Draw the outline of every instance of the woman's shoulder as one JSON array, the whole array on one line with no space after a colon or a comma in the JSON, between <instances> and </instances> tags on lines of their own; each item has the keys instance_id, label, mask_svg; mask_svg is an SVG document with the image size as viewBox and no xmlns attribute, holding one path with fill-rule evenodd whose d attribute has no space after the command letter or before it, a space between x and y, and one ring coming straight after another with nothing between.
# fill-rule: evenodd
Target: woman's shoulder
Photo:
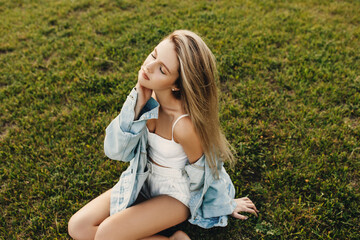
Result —
<instances>
[{"instance_id":1,"label":"woman's shoulder","mask_svg":"<svg viewBox=\"0 0 360 240\"><path fill-rule=\"evenodd\" d=\"M191 120L190 116L185 116L185 114L181 114L183 115L179 115L175 118L176 123L173 127L173 129L174 141L179 143L179 141L184 140L185 140L190 136L194 134L196 134L195 128Z\"/></svg>"},{"instance_id":2,"label":"woman's shoulder","mask_svg":"<svg viewBox=\"0 0 360 240\"><path fill-rule=\"evenodd\" d=\"M188 158L190 163L194 163L195 162L203 155L203 151L201 142L200 138L197 133L195 127L190 118L191 117L182 117L177 123L174 127L174 141L180 144L183 148Z\"/></svg>"}]
</instances>

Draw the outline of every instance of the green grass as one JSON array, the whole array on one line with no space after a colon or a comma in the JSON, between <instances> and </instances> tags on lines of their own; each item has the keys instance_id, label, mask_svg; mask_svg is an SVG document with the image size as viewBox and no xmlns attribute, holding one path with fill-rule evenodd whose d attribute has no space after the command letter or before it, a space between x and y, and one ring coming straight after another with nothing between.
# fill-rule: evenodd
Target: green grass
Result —
<instances>
[{"instance_id":1,"label":"green grass","mask_svg":"<svg viewBox=\"0 0 360 240\"><path fill-rule=\"evenodd\" d=\"M246 221L230 220L228 227L204 230L186 223L179 225L194 239L359 239L360 194L359 189L360 151L360 24L360 1L331 1L319 0L297 1L195 1L114 1L106 0L52 1L0 0L0 52L1 144L0 239L67 239L67 222L72 215L89 201L115 184L120 174L128 165L107 159L103 151L105 128L118 113L127 95L136 82L138 69L150 50L166 35L176 29L187 29L200 33L216 56L220 75L221 103L220 115L222 126L232 146L236 149L238 162L235 168L229 171L236 188L238 197L249 196L261 212L259 218L252 217Z\"/></svg>"}]
</instances>

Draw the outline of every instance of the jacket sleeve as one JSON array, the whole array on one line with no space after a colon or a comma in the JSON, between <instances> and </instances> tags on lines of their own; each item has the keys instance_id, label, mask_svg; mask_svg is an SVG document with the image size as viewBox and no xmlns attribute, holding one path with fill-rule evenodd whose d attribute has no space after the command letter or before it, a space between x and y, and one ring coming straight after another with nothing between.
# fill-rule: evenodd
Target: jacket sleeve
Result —
<instances>
[{"instance_id":1,"label":"jacket sleeve","mask_svg":"<svg viewBox=\"0 0 360 240\"><path fill-rule=\"evenodd\" d=\"M104 147L105 155L111 159L116 160L120 160L126 162L130 161L134 157L135 153L134 152L139 141L143 133L146 126L146 118L143 113L151 107L148 106L153 106L155 102L148 102L151 101L155 101L154 99L150 99L141 112L139 120L134 121L135 112L134 110L136 103L137 97L137 93L135 89L133 89L127 98L123 106L119 115L114 119L112 121L106 129L106 134L104 142Z\"/></svg>"},{"instance_id":2,"label":"jacket sleeve","mask_svg":"<svg viewBox=\"0 0 360 240\"><path fill-rule=\"evenodd\" d=\"M235 193L235 189L231 180L229 176L223 166L219 172L219 178L213 180L206 192L204 196L203 203L203 212L205 218L209 218L232 214L232 213L236 207L236 202L234 201Z\"/></svg>"},{"instance_id":3,"label":"jacket sleeve","mask_svg":"<svg viewBox=\"0 0 360 240\"><path fill-rule=\"evenodd\" d=\"M202 155L202 156L199 160L192 164L188 164L185 166L185 170L187 173L189 177L190 192L200 191L204 187L205 169L204 165L205 159L205 155Z\"/></svg>"}]
</instances>

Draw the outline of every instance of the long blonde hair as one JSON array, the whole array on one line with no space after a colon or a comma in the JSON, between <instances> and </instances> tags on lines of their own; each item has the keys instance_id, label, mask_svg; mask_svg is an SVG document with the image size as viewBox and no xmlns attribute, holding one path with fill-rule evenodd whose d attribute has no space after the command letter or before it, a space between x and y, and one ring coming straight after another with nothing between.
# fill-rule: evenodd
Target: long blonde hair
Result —
<instances>
[{"instance_id":1,"label":"long blonde hair","mask_svg":"<svg viewBox=\"0 0 360 240\"><path fill-rule=\"evenodd\" d=\"M221 130L218 113L218 97L216 83L218 77L215 58L211 51L200 37L196 34L187 30L176 30L167 37L175 44L175 49L180 64L179 73L179 77L176 82L177 86L181 91L174 92L175 97L180 98L184 104L185 111L189 114L201 141L205 156L209 166L218 177L218 169L221 165L216 161L216 157L224 161L234 162L234 158L229 144Z\"/></svg>"}]
</instances>

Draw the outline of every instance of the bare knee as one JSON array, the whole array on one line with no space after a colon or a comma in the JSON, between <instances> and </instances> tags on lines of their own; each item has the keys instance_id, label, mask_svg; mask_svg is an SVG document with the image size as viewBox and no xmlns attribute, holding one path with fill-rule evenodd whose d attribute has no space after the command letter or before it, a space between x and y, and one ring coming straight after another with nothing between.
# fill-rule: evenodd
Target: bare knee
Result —
<instances>
[{"instance_id":1,"label":"bare knee","mask_svg":"<svg viewBox=\"0 0 360 240\"><path fill-rule=\"evenodd\" d=\"M78 214L74 214L70 219L68 223L68 232L70 236L74 239L81 239L81 235L82 225L81 221L77 215Z\"/></svg>"},{"instance_id":2,"label":"bare knee","mask_svg":"<svg viewBox=\"0 0 360 240\"><path fill-rule=\"evenodd\" d=\"M93 226L84 219L80 216L82 215L75 213L70 219L68 223L68 232L70 236L74 239L78 240L85 239L89 239L90 236L89 235L94 231L91 231L91 228L93 228L96 226Z\"/></svg>"},{"instance_id":3,"label":"bare knee","mask_svg":"<svg viewBox=\"0 0 360 240\"><path fill-rule=\"evenodd\" d=\"M73 239L77 239L77 236L78 222L74 214L70 219L68 223L68 233Z\"/></svg>"}]
</instances>

